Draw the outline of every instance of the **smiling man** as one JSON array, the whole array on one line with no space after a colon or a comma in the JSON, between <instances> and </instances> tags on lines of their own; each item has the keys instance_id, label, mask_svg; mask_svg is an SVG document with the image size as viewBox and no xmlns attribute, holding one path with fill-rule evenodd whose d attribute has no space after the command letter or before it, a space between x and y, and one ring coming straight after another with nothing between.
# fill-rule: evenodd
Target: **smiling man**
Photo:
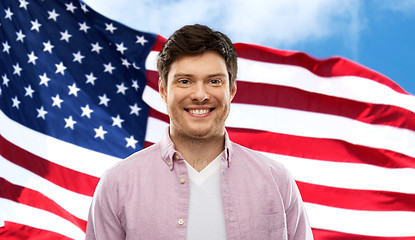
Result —
<instances>
[{"instance_id":1,"label":"smiling man","mask_svg":"<svg viewBox=\"0 0 415 240\"><path fill-rule=\"evenodd\" d=\"M150 147L134 154L107 171L100 181L95 193L89 216L86 239L214 239L313 239L301 197L294 180L282 165L255 152L230 141L225 128L225 122L230 110L230 104L236 93L237 56L231 41L226 35L201 25L191 25L179 29L169 38L159 54L158 63L159 79L159 92L167 106L170 124L162 140Z\"/></svg>"}]
</instances>

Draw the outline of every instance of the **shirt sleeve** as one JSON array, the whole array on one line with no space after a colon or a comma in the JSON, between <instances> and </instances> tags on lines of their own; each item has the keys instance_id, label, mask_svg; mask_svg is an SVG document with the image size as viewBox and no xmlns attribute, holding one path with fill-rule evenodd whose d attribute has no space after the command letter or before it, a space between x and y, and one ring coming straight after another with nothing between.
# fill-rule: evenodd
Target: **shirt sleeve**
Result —
<instances>
[{"instance_id":1,"label":"shirt sleeve","mask_svg":"<svg viewBox=\"0 0 415 240\"><path fill-rule=\"evenodd\" d=\"M89 213L86 232L86 240L112 240L116 239L118 240L125 239L125 232L122 226L119 216L117 202L118 194L115 194L117 188L115 184L110 184L104 176L100 181L95 191Z\"/></svg>"},{"instance_id":2,"label":"shirt sleeve","mask_svg":"<svg viewBox=\"0 0 415 240\"><path fill-rule=\"evenodd\" d=\"M291 176L290 180L291 190L291 194L290 205L286 212L287 230L289 240L312 240L313 238L312 232L301 196L297 186L293 178Z\"/></svg>"}]
</instances>

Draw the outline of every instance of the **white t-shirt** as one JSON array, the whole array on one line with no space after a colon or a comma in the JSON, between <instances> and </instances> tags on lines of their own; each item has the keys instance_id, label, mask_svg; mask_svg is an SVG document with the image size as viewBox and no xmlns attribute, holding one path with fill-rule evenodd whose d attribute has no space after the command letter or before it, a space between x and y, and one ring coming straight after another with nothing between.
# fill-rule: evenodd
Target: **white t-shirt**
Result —
<instances>
[{"instance_id":1,"label":"white t-shirt","mask_svg":"<svg viewBox=\"0 0 415 240\"><path fill-rule=\"evenodd\" d=\"M223 208L221 195L220 182L220 178L221 160L225 152L223 152L200 172L194 169L191 165L186 162L186 164L188 171L190 191L189 212L188 219L187 232L186 236L187 240L209 240L213 239L218 240L226 240L226 232Z\"/></svg>"}]
</instances>

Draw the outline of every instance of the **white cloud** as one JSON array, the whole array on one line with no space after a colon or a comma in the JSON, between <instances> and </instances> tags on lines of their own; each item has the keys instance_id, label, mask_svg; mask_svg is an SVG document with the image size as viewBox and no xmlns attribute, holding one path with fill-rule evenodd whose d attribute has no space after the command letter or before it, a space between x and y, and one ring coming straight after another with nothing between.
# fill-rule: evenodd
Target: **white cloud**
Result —
<instances>
[{"instance_id":1,"label":"white cloud","mask_svg":"<svg viewBox=\"0 0 415 240\"><path fill-rule=\"evenodd\" d=\"M415 15L415 0L401 0L399 1L379 1L379 6L384 9L391 10L395 12L403 12L404 14L411 15Z\"/></svg>"},{"instance_id":2,"label":"white cloud","mask_svg":"<svg viewBox=\"0 0 415 240\"><path fill-rule=\"evenodd\" d=\"M306 1L298 0L260 0L250 1L230 0L226 1L218 0L205 1L201 0L168 0L160 1L144 0L140 1L132 0L85 0L92 8L106 16L119 21L135 29L152 32L167 37L175 30L186 24L201 23L225 33L235 42L244 42L260 44L275 47L289 47L299 43L324 39L339 35L346 39L352 47L357 44L359 34L361 30L359 13L360 7L358 0L347 0L343 1L321 0Z\"/></svg>"}]
</instances>

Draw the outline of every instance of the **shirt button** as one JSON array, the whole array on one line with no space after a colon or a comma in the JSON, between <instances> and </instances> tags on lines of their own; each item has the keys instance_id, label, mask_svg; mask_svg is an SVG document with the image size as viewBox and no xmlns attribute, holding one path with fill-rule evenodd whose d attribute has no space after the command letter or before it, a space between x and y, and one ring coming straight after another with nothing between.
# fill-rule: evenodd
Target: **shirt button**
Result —
<instances>
[{"instance_id":1,"label":"shirt button","mask_svg":"<svg viewBox=\"0 0 415 240\"><path fill-rule=\"evenodd\" d=\"M183 219L179 219L178 222L179 225L183 225L184 223Z\"/></svg>"},{"instance_id":2,"label":"shirt button","mask_svg":"<svg viewBox=\"0 0 415 240\"><path fill-rule=\"evenodd\" d=\"M172 166L172 161L169 161L168 164L170 166Z\"/></svg>"},{"instance_id":3,"label":"shirt button","mask_svg":"<svg viewBox=\"0 0 415 240\"><path fill-rule=\"evenodd\" d=\"M175 156L178 161L180 158L179 154L176 154Z\"/></svg>"},{"instance_id":4,"label":"shirt button","mask_svg":"<svg viewBox=\"0 0 415 240\"><path fill-rule=\"evenodd\" d=\"M179 179L180 183L183 184L186 182L186 179L183 177Z\"/></svg>"}]
</instances>

